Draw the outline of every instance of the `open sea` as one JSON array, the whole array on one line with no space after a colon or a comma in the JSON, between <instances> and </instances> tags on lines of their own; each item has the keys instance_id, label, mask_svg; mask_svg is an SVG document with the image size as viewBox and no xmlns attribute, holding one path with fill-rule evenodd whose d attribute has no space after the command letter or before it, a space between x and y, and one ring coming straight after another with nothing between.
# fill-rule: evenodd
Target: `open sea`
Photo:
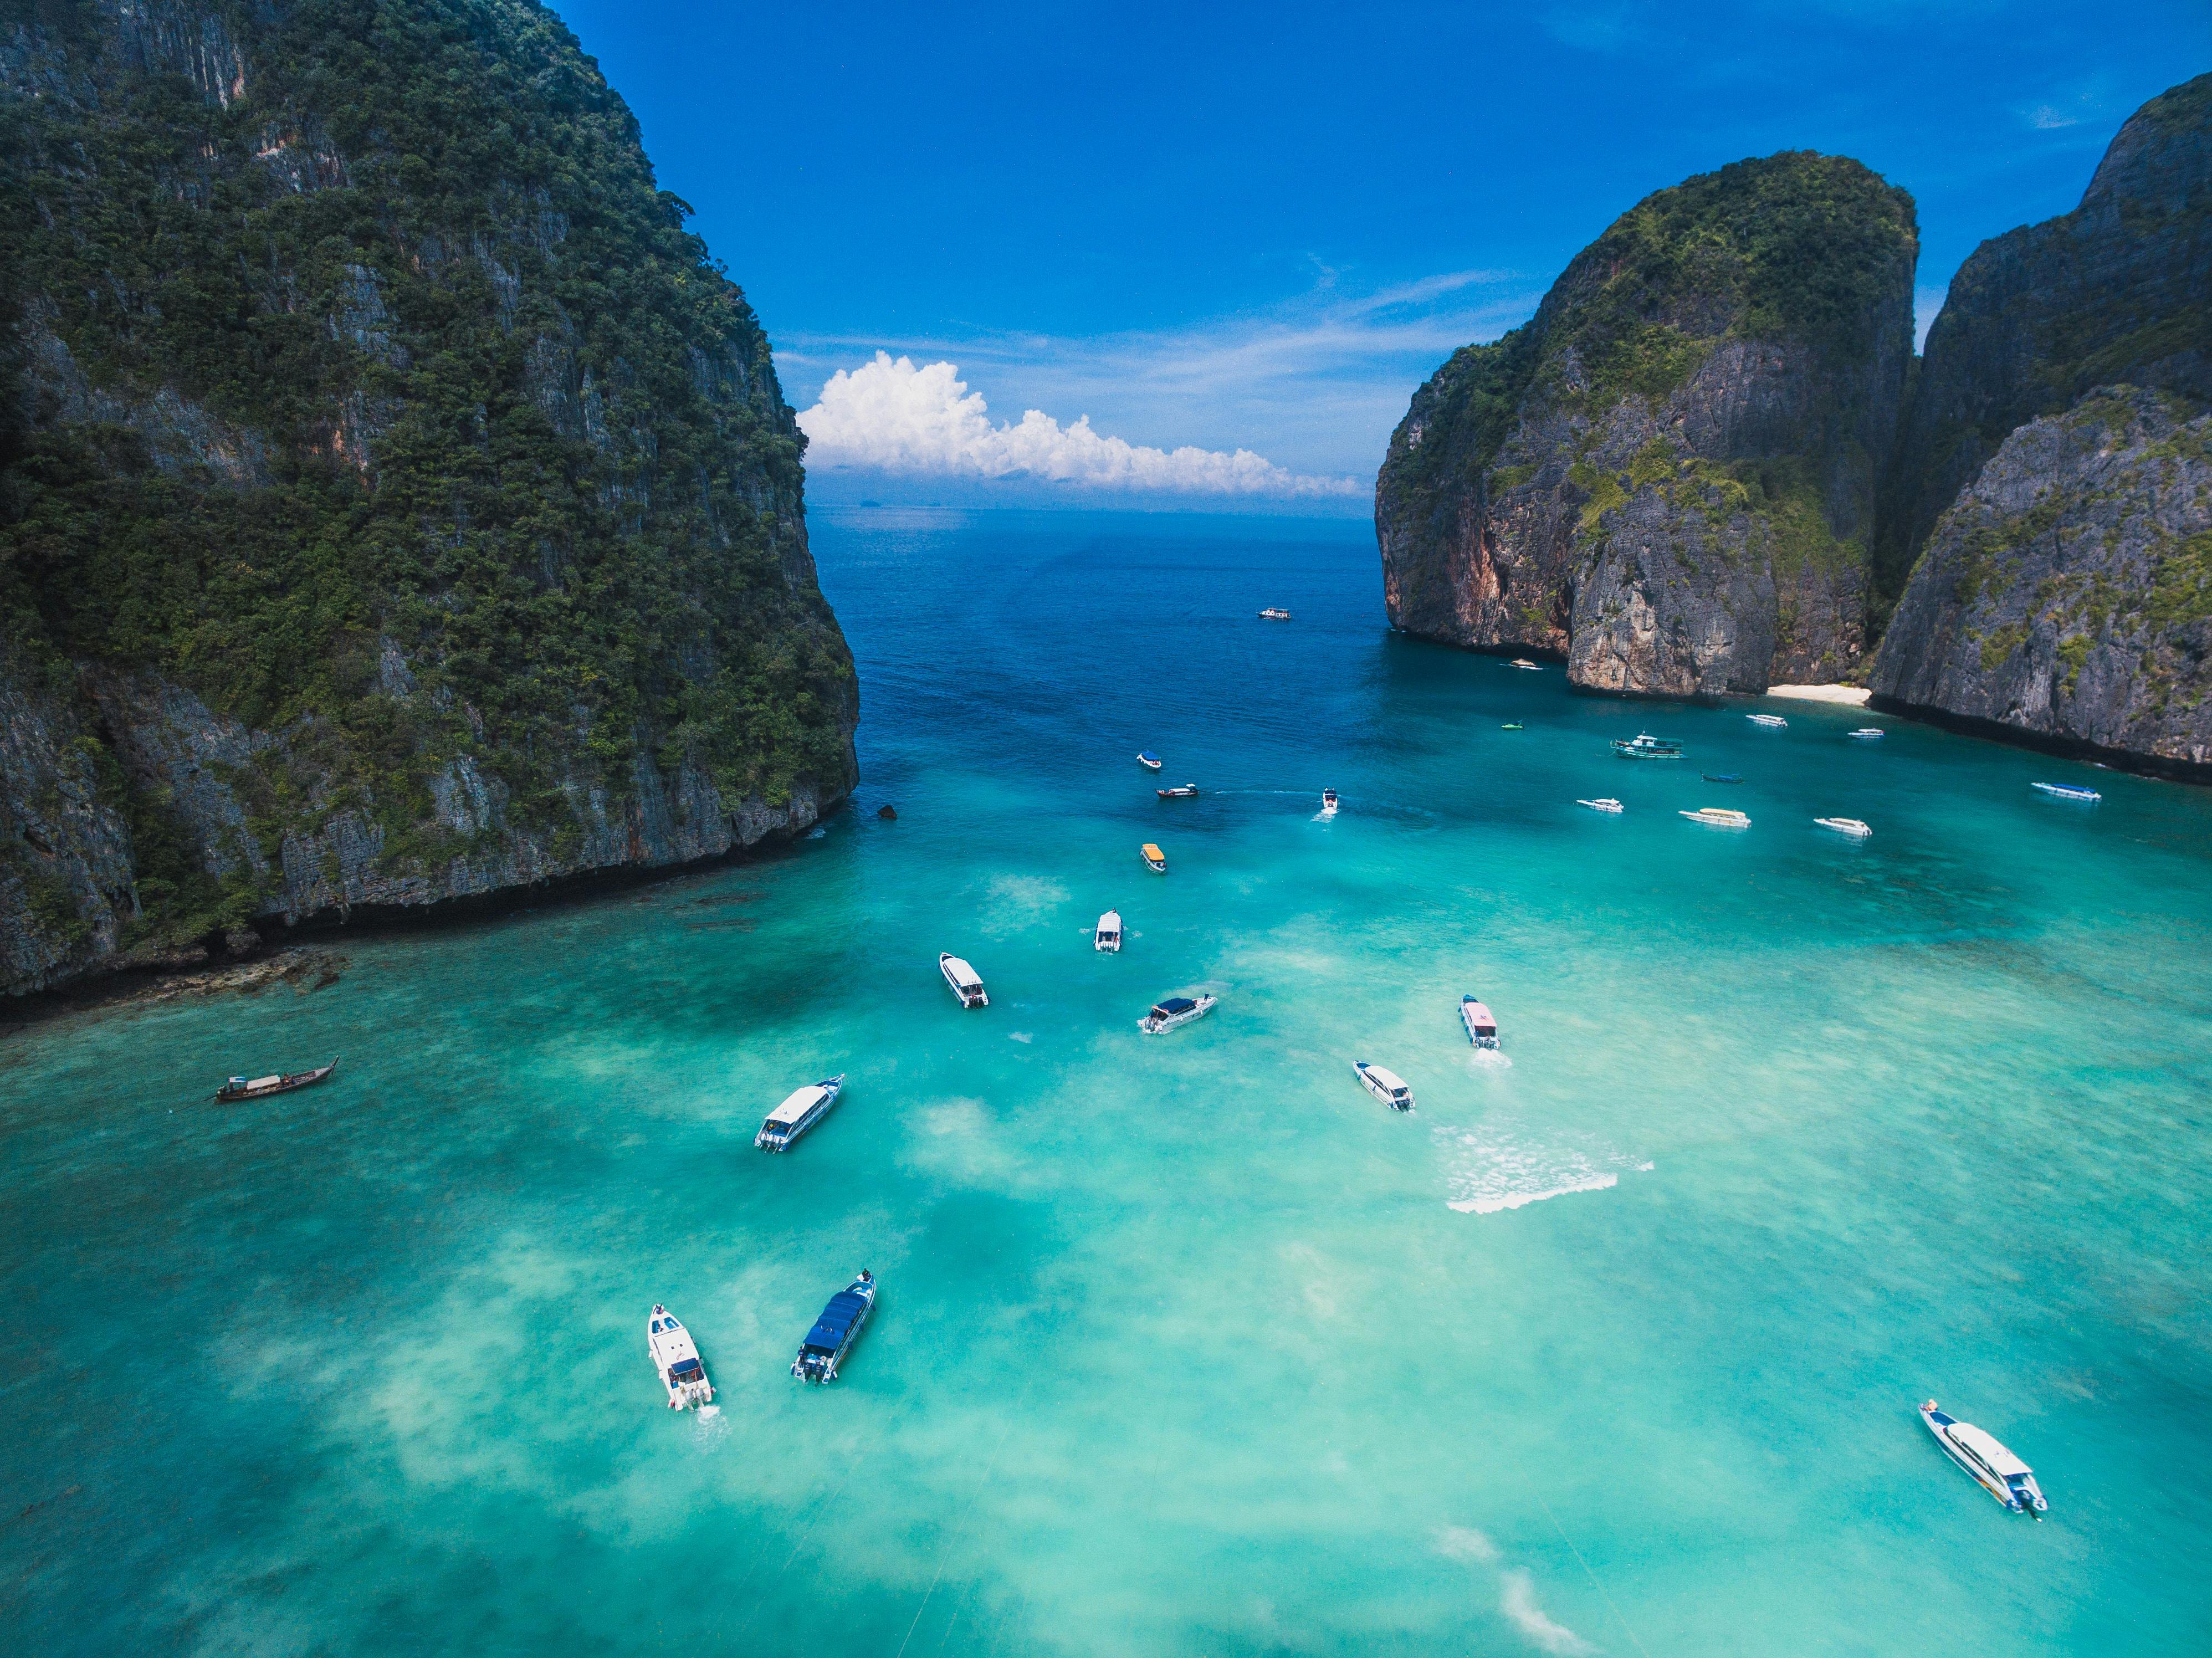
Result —
<instances>
[{"instance_id":1,"label":"open sea","mask_svg":"<svg viewBox=\"0 0 2212 1658\"><path fill-rule=\"evenodd\" d=\"M853 809L771 857L461 926L346 937L336 984L64 1015L0 1041L0 1639L9 1653L1142 1655L2195 1654L2212 1637L2212 793L2106 773L1890 720L1799 703L1637 704L1569 695L1562 677L1389 635L1370 527L1353 521L844 508L815 515L821 575L860 659L863 779ZM1937 1453L1913 1407L1932 1395L2032 1462L2052 1503L2041 1524L2007 1514ZM834 1388L804 1388L787 1369L815 1313L863 1265L882 1281L878 1310ZM670 1412L643 1339L655 1300L690 1322L719 1394L713 1414ZM761 1116L798 1084L841 1071L843 1102L787 1157L751 1149ZM331 1083L252 1105L210 1105L217 1081L337 1054ZM1212 1016L1158 1038L1136 1025L1157 998L1207 989ZM992 1005L963 1013L938 976L941 949L975 963ZM1356 1084L1355 1060L1401 1072L1419 1108L1394 1114ZM1619 761L1607 742L1645 729L1686 743L1683 762ZM1463 991L1496 1010L1503 1050L1474 1054L1455 1016ZM2096 783L2094 807L2036 795L2035 779ZM1118 957L1090 948L1107 907L1129 927ZM1705 804L1748 811L1742 832L1677 817ZM1814 827L1828 813L1871 823L1863 843Z\"/></svg>"}]
</instances>

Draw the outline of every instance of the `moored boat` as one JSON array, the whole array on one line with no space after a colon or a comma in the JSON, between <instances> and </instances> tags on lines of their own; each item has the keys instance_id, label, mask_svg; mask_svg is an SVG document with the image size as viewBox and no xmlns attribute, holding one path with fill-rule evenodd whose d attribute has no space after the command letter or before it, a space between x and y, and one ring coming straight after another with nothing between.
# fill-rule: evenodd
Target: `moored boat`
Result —
<instances>
[{"instance_id":1,"label":"moored boat","mask_svg":"<svg viewBox=\"0 0 2212 1658\"><path fill-rule=\"evenodd\" d=\"M1886 736L1885 729L1868 726L1854 729L1845 734L1850 738L1861 740L1880 740Z\"/></svg>"},{"instance_id":2,"label":"moored boat","mask_svg":"<svg viewBox=\"0 0 2212 1658\"><path fill-rule=\"evenodd\" d=\"M941 952L939 957L940 970L948 984L964 1008L988 1007L988 999L982 981L970 964L962 958Z\"/></svg>"},{"instance_id":3,"label":"moored boat","mask_svg":"<svg viewBox=\"0 0 2212 1658\"><path fill-rule=\"evenodd\" d=\"M1767 729L1786 729L1788 725L1786 718L1774 714L1761 713L1754 713L1745 715L1747 721Z\"/></svg>"},{"instance_id":4,"label":"moored boat","mask_svg":"<svg viewBox=\"0 0 2212 1658\"><path fill-rule=\"evenodd\" d=\"M1393 1072L1381 1066L1362 1061L1354 1063L1353 1067L1363 1086L1377 1098L1398 1111L1409 1112L1414 1108L1414 1100L1409 1086Z\"/></svg>"},{"instance_id":5,"label":"moored boat","mask_svg":"<svg viewBox=\"0 0 2212 1658\"><path fill-rule=\"evenodd\" d=\"M2029 1467L1984 1430L1959 1420L1941 1410L1932 1398L1919 1407L1919 1413L1943 1452L2009 1511L2027 1513L2039 1520L2049 1508Z\"/></svg>"},{"instance_id":6,"label":"moored boat","mask_svg":"<svg viewBox=\"0 0 2212 1658\"><path fill-rule=\"evenodd\" d=\"M1751 821L1746 813L1731 809L1707 807L1692 811L1682 811L1679 814L1692 821L1713 826L1738 829L1749 827Z\"/></svg>"},{"instance_id":7,"label":"moored boat","mask_svg":"<svg viewBox=\"0 0 2212 1658\"><path fill-rule=\"evenodd\" d=\"M1817 825L1855 838L1867 838L1873 833L1869 825L1856 818L1836 817L1820 817L1814 820Z\"/></svg>"},{"instance_id":8,"label":"moored boat","mask_svg":"<svg viewBox=\"0 0 2212 1658\"><path fill-rule=\"evenodd\" d=\"M1515 721L1502 723L1500 729L1507 731L1521 731L1526 729L1524 722Z\"/></svg>"},{"instance_id":9,"label":"moored boat","mask_svg":"<svg viewBox=\"0 0 2212 1658\"><path fill-rule=\"evenodd\" d=\"M648 1317L648 1350L668 1396L667 1404L673 1410L709 1403L714 1393L692 1339L681 1322L661 1304L654 1304Z\"/></svg>"},{"instance_id":10,"label":"moored boat","mask_svg":"<svg viewBox=\"0 0 2212 1658\"><path fill-rule=\"evenodd\" d=\"M1098 918L1094 934L1094 948L1097 951L1118 953L1121 950L1123 932L1121 919L1117 911L1109 910Z\"/></svg>"},{"instance_id":11,"label":"moored boat","mask_svg":"<svg viewBox=\"0 0 2212 1658\"><path fill-rule=\"evenodd\" d=\"M230 1102L260 1098L309 1086L325 1079L333 1072L338 1061L336 1056L325 1066L294 1073L278 1073L252 1079L239 1076L231 1077L211 1096L216 1102Z\"/></svg>"},{"instance_id":12,"label":"moored boat","mask_svg":"<svg viewBox=\"0 0 2212 1658\"><path fill-rule=\"evenodd\" d=\"M2101 793L2095 789L2084 786L2038 781L2031 784L2032 788L2053 798L2080 802L2091 803L2101 801Z\"/></svg>"},{"instance_id":13,"label":"moored boat","mask_svg":"<svg viewBox=\"0 0 2212 1658\"><path fill-rule=\"evenodd\" d=\"M1485 1005L1471 994L1463 994L1460 1005L1461 1017L1474 1048L1496 1049L1499 1045L1496 1017Z\"/></svg>"},{"instance_id":14,"label":"moored boat","mask_svg":"<svg viewBox=\"0 0 2212 1658\"><path fill-rule=\"evenodd\" d=\"M1525 671L1541 671L1539 664L1526 659L1514 659L1508 665L1510 668Z\"/></svg>"},{"instance_id":15,"label":"moored boat","mask_svg":"<svg viewBox=\"0 0 2212 1658\"><path fill-rule=\"evenodd\" d=\"M1201 993L1195 997L1171 997L1157 1003L1139 1023L1139 1028L1147 1034L1159 1034L1193 1022L1206 1014L1217 1005L1218 998L1212 994Z\"/></svg>"},{"instance_id":16,"label":"moored boat","mask_svg":"<svg viewBox=\"0 0 2212 1658\"><path fill-rule=\"evenodd\" d=\"M1616 754L1625 757L1641 759L1679 759L1684 757L1684 751L1680 743L1672 739L1662 739L1647 733L1641 733L1632 739L1613 739L1612 746Z\"/></svg>"},{"instance_id":17,"label":"moored boat","mask_svg":"<svg viewBox=\"0 0 2212 1658\"><path fill-rule=\"evenodd\" d=\"M1162 768L1163 762L1161 759L1148 751L1139 751L1136 757L1139 762L1148 768L1157 772Z\"/></svg>"},{"instance_id":18,"label":"moored boat","mask_svg":"<svg viewBox=\"0 0 2212 1658\"><path fill-rule=\"evenodd\" d=\"M1322 793L1322 813L1325 816L1334 815L1339 809L1340 803L1337 793L1334 788L1325 788Z\"/></svg>"},{"instance_id":19,"label":"moored boat","mask_svg":"<svg viewBox=\"0 0 2212 1658\"><path fill-rule=\"evenodd\" d=\"M845 1077L842 1073L795 1090L766 1117L754 1143L757 1147L769 1152L782 1152L825 1116L841 1096Z\"/></svg>"},{"instance_id":20,"label":"moored boat","mask_svg":"<svg viewBox=\"0 0 2212 1658\"><path fill-rule=\"evenodd\" d=\"M1620 799L1608 797L1601 797L1596 799L1577 799L1577 805L1601 813L1611 814L1621 814L1625 809Z\"/></svg>"},{"instance_id":21,"label":"moored boat","mask_svg":"<svg viewBox=\"0 0 2212 1658\"><path fill-rule=\"evenodd\" d=\"M791 1370L793 1376L810 1383L826 1383L837 1380L838 1371L872 1311L878 1289L871 1272L864 1268L856 1278L831 1298L805 1338Z\"/></svg>"},{"instance_id":22,"label":"moored boat","mask_svg":"<svg viewBox=\"0 0 2212 1658\"><path fill-rule=\"evenodd\" d=\"M1261 619L1287 621L1291 619L1291 612L1287 609L1280 607L1268 607L1259 610L1258 615Z\"/></svg>"},{"instance_id":23,"label":"moored boat","mask_svg":"<svg viewBox=\"0 0 2212 1658\"><path fill-rule=\"evenodd\" d=\"M1166 873L1167 863L1164 853L1155 843L1146 843L1140 849L1140 856L1149 867L1156 872Z\"/></svg>"},{"instance_id":24,"label":"moored boat","mask_svg":"<svg viewBox=\"0 0 2212 1658\"><path fill-rule=\"evenodd\" d=\"M1197 797L1200 792L1198 786L1194 785L1184 785L1155 790L1160 799L1183 799Z\"/></svg>"},{"instance_id":25,"label":"moored boat","mask_svg":"<svg viewBox=\"0 0 2212 1658\"><path fill-rule=\"evenodd\" d=\"M1741 783L1743 780L1741 774L1703 774L1703 780L1710 782L1728 785L1737 785Z\"/></svg>"}]
</instances>

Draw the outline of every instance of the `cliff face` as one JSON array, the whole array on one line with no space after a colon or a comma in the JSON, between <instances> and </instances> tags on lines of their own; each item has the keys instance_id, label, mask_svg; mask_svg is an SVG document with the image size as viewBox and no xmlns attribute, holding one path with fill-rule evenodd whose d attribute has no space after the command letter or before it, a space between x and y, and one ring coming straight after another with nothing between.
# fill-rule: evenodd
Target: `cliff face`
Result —
<instances>
[{"instance_id":1,"label":"cliff face","mask_svg":"<svg viewBox=\"0 0 2212 1658\"><path fill-rule=\"evenodd\" d=\"M1917 240L1911 201L1852 161L1800 152L1736 164L1646 198L1573 261L1528 325L1492 344L1463 349L1418 392L1376 481L1376 522L1390 620L1405 631L1467 647L1540 647L1565 655L1571 682L1595 689L1671 695L1762 689L1774 679L1834 678L1863 653L1877 459L1889 452L1911 346L1911 289Z\"/></svg>"},{"instance_id":2,"label":"cliff face","mask_svg":"<svg viewBox=\"0 0 2212 1658\"><path fill-rule=\"evenodd\" d=\"M2212 418L2175 395L2120 387L2092 394L2065 415L2040 417L2014 431L1936 526L1893 616L1873 683L1880 700L1907 709L1923 708L2154 761L2191 774L2212 764Z\"/></svg>"},{"instance_id":3,"label":"cliff face","mask_svg":"<svg viewBox=\"0 0 2212 1658\"><path fill-rule=\"evenodd\" d=\"M1879 574L1886 592L1898 591L1938 519L2016 428L2039 416L2064 411L2091 389L2122 382L2212 401L2212 74L2173 88L2136 112L2114 139L2075 212L1985 241L1960 270L1933 326L1885 491Z\"/></svg>"},{"instance_id":4,"label":"cliff face","mask_svg":"<svg viewBox=\"0 0 2212 1658\"><path fill-rule=\"evenodd\" d=\"M242 926L381 904L422 904L610 867L680 862L805 827L851 787L857 695L848 650L818 590L805 532L799 434L755 315L653 181L631 117L556 17L529 0L8 0L0 12L0 984L20 993L125 961L186 956Z\"/></svg>"}]
</instances>

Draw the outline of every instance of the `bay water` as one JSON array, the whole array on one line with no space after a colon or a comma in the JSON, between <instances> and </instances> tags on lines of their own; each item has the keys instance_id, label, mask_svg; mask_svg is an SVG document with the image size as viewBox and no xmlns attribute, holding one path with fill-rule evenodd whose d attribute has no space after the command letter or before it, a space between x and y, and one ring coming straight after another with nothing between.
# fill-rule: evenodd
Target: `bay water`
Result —
<instances>
[{"instance_id":1,"label":"bay water","mask_svg":"<svg viewBox=\"0 0 2212 1658\"><path fill-rule=\"evenodd\" d=\"M1562 677L1389 635L1368 525L1323 520L848 508L816 515L816 552L863 678L859 795L813 837L758 859L447 928L345 935L337 983L58 1016L0 1042L0 1645L21 1653L1429 1654L2171 1654L2212 1649L2212 797L1875 716L1805 703L1637 704L1571 695ZM2039 1525L2006 1513L1937 1454L1913 1407L1935 1396L2033 1463L2052 1505ZM866 1265L882 1299L837 1385L804 1388L787 1367L823 1301ZM719 1394L711 1414L667 1411L643 1339L656 1300L690 1324ZM787 1157L752 1150L761 1115L797 1085L837 1072L844 1100ZM246 1106L207 1102L219 1079L337 1054L331 1083ZM1136 1029L1154 999L1206 989L1218 1008L1164 1037ZM975 962L992 1005L963 1013L938 976L939 950ZM1418 1109L1394 1114L1355 1082L1360 1059L1403 1074ZM1686 744L1681 762L1622 762L1607 742L1646 729ZM1463 992L1496 1010L1503 1049L1474 1053L1455 1016ZM2093 808L2037 795L2036 780L2094 782ZM1118 957L1090 947L1109 907L1129 930ZM1740 832L1680 818L1706 804L1747 811ZM1823 814L1869 822L1864 842L1816 828Z\"/></svg>"}]
</instances>

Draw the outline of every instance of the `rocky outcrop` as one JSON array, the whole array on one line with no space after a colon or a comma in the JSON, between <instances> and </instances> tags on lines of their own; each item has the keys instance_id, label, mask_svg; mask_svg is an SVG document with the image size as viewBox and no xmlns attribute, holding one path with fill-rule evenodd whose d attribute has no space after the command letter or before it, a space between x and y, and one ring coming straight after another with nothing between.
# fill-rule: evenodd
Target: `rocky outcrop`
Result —
<instances>
[{"instance_id":1,"label":"rocky outcrop","mask_svg":"<svg viewBox=\"0 0 2212 1658\"><path fill-rule=\"evenodd\" d=\"M252 944L253 930L374 907L432 905L598 872L687 862L806 829L851 789L857 695L849 653L819 591L805 533L799 435L755 315L653 179L631 116L555 17L526 0L282 0L248 9L154 0L61 0L0 24L0 987L21 993L124 963L182 961Z\"/></svg>"},{"instance_id":2,"label":"rocky outcrop","mask_svg":"<svg viewBox=\"0 0 2212 1658\"><path fill-rule=\"evenodd\" d=\"M2212 781L2212 418L2174 394L2117 387L2094 392L2067 414L2038 418L2014 432L1936 526L1893 616L1874 680L1877 706L1966 720Z\"/></svg>"},{"instance_id":3,"label":"rocky outcrop","mask_svg":"<svg viewBox=\"0 0 2212 1658\"><path fill-rule=\"evenodd\" d=\"M1962 265L1933 325L1885 489L1879 576L1886 594L1897 592L1937 519L2016 428L2040 416L2064 411L2090 389L2121 382L2212 400L2212 75L2204 75L2153 99L2122 126L2073 213L1985 241Z\"/></svg>"},{"instance_id":4,"label":"rocky outcrop","mask_svg":"<svg viewBox=\"0 0 2212 1658\"><path fill-rule=\"evenodd\" d=\"M1418 392L1376 481L1376 523L1389 617L1403 631L1474 648L1545 649L1565 656L1571 682L1590 689L1681 696L1763 689L1771 680L1841 678L1863 659L1878 458L1888 453L1911 351L1911 289L1917 240L1911 199L1849 159L1796 153L1737 164L1647 197L1571 263L1528 325L1492 344L1463 349Z\"/></svg>"}]
</instances>

